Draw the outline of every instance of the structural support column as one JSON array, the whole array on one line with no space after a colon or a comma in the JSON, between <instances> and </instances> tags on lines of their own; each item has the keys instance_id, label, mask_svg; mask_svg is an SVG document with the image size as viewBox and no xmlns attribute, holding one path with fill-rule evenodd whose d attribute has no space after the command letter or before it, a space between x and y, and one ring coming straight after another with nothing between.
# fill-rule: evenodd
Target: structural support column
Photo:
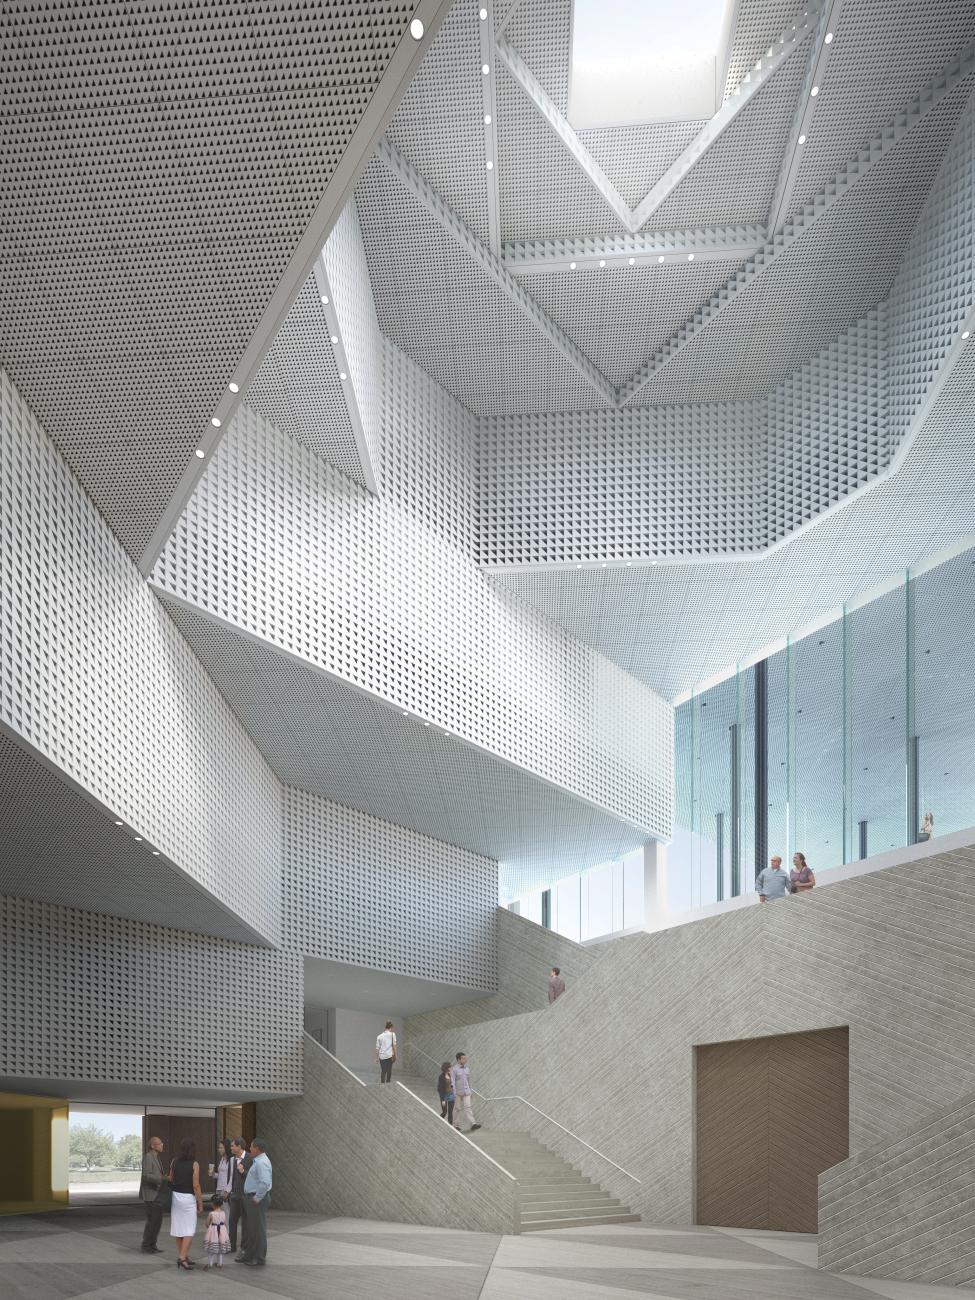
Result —
<instances>
[{"instance_id":1,"label":"structural support column","mask_svg":"<svg viewBox=\"0 0 975 1300\"><path fill-rule=\"evenodd\" d=\"M546 889L542 894L542 918L541 922L543 927L551 929L552 925L551 912L551 889Z\"/></svg>"},{"instance_id":2,"label":"structural support column","mask_svg":"<svg viewBox=\"0 0 975 1300\"><path fill-rule=\"evenodd\" d=\"M905 676L906 698L905 704L906 770L905 810L906 814L906 845L917 844L920 826L919 793L919 740L916 730L915 704L915 597L913 581L909 569L905 576L905 635L906 661Z\"/></svg>"},{"instance_id":3,"label":"structural support column","mask_svg":"<svg viewBox=\"0 0 975 1300\"><path fill-rule=\"evenodd\" d=\"M667 879L666 875L667 855L667 845L656 841L652 841L644 846L644 928L650 931L660 929L665 925L667 910Z\"/></svg>"},{"instance_id":4,"label":"structural support column","mask_svg":"<svg viewBox=\"0 0 975 1300\"><path fill-rule=\"evenodd\" d=\"M858 824L859 835L858 854L860 860L865 859L868 855L868 824L867 820L860 820Z\"/></svg>"},{"instance_id":5,"label":"structural support column","mask_svg":"<svg viewBox=\"0 0 975 1300\"><path fill-rule=\"evenodd\" d=\"M730 828L731 897L741 894L740 833L741 812L740 807L740 725L736 722L729 727L730 753L730 799L731 805Z\"/></svg>"},{"instance_id":6,"label":"structural support column","mask_svg":"<svg viewBox=\"0 0 975 1300\"><path fill-rule=\"evenodd\" d=\"M724 826L725 816L723 812L716 812L715 817L716 867L716 901L722 901L724 897Z\"/></svg>"},{"instance_id":7,"label":"structural support column","mask_svg":"<svg viewBox=\"0 0 975 1300\"><path fill-rule=\"evenodd\" d=\"M768 660L761 660L754 665L754 770L755 774L754 809L754 866L753 879L766 866L768 854Z\"/></svg>"}]
</instances>

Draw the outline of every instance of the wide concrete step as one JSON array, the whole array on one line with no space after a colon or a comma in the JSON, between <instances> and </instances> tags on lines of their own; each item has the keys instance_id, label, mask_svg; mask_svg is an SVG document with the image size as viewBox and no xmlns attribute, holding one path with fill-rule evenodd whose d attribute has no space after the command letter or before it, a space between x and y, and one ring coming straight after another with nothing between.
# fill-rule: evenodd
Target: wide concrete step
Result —
<instances>
[{"instance_id":1,"label":"wide concrete step","mask_svg":"<svg viewBox=\"0 0 975 1300\"><path fill-rule=\"evenodd\" d=\"M563 1178L525 1182L519 1181L519 1189L527 1193L548 1192L553 1192L577 1194L583 1194L597 1186L588 1179L579 1176L574 1178L568 1174Z\"/></svg>"},{"instance_id":2,"label":"wide concrete step","mask_svg":"<svg viewBox=\"0 0 975 1300\"><path fill-rule=\"evenodd\" d=\"M637 1223L641 1221L639 1215L628 1213L624 1214L602 1214L584 1215L544 1220L522 1218L520 1226L521 1232L552 1230L560 1228L574 1228L604 1224Z\"/></svg>"},{"instance_id":3,"label":"wide concrete step","mask_svg":"<svg viewBox=\"0 0 975 1300\"><path fill-rule=\"evenodd\" d=\"M543 1220L594 1214L613 1216L631 1214L630 1207L622 1205L618 1202L611 1204L601 1201L595 1200L567 1208L563 1207L539 1208L521 1207L521 1220L541 1221Z\"/></svg>"},{"instance_id":4,"label":"wide concrete step","mask_svg":"<svg viewBox=\"0 0 975 1300\"><path fill-rule=\"evenodd\" d=\"M608 1193L581 1198L544 1198L540 1199L519 1197L521 1215L532 1216L550 1211L579 1213L612 1208L625 1208L618 1199L610 1197Z\"/></svg>"}]
</instances>

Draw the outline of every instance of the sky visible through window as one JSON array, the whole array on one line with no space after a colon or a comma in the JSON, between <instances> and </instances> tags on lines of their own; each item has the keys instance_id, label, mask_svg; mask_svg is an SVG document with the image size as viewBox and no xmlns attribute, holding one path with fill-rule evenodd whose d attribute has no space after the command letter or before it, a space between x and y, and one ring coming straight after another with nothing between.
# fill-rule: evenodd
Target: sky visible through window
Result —
<instances>
[{"instance_id":1,"label":"sky visible through window","mask_svg":"<svg viewBox=\"0 0 975 1300\"><path fill-rule=\"evenodd\" d=\"M657 121L698 120L712 116L720 102L720 87L729 0L578 0L574 0L572 70L569 117L577 128Z\"/></svg>"}]
</instances>

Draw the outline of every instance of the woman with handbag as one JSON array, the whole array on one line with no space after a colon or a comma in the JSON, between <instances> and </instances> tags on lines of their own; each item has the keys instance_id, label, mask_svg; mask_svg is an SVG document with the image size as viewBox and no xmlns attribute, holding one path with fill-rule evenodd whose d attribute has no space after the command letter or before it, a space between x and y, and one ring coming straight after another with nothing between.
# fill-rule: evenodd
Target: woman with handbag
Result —
<instances>
[{"instance_id":1,"label":"woman with handbag","mask_svg":"<svg viewBox=\"0 0 975 1300\"><path fill-rule=\"evenodd\" d=\"M171 1164L168 1176L172 1191L170 1235L177 1240L179 1268L189 1269L196 1266L187 1256L197 1227L198 1216L202 1214L203 1204L195 1142L187 1138L180 1143L179 1155Z\"/></svg>"}]
</instances>

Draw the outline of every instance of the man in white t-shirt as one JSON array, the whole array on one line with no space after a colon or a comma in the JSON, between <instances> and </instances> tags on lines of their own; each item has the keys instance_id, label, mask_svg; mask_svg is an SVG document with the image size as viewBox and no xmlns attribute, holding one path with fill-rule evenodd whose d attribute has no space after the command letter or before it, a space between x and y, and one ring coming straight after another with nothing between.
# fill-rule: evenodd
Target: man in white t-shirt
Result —
<instances>
[{"instance_id":1,"label":"man in white t-shirt","mask_svg":"<svg viewBox=\"0 0 975 1300\"><path fill-rule=\"evenodd\" d=\"M397 1041L392 1021L386 1020L384 1031L378 1035L376 1042L376 1059L380 1066L381 1074L380 1083L388 1083L392 1081L392 1068L396 1058L396 1051Z\"/></svg>"}]
</instances>

